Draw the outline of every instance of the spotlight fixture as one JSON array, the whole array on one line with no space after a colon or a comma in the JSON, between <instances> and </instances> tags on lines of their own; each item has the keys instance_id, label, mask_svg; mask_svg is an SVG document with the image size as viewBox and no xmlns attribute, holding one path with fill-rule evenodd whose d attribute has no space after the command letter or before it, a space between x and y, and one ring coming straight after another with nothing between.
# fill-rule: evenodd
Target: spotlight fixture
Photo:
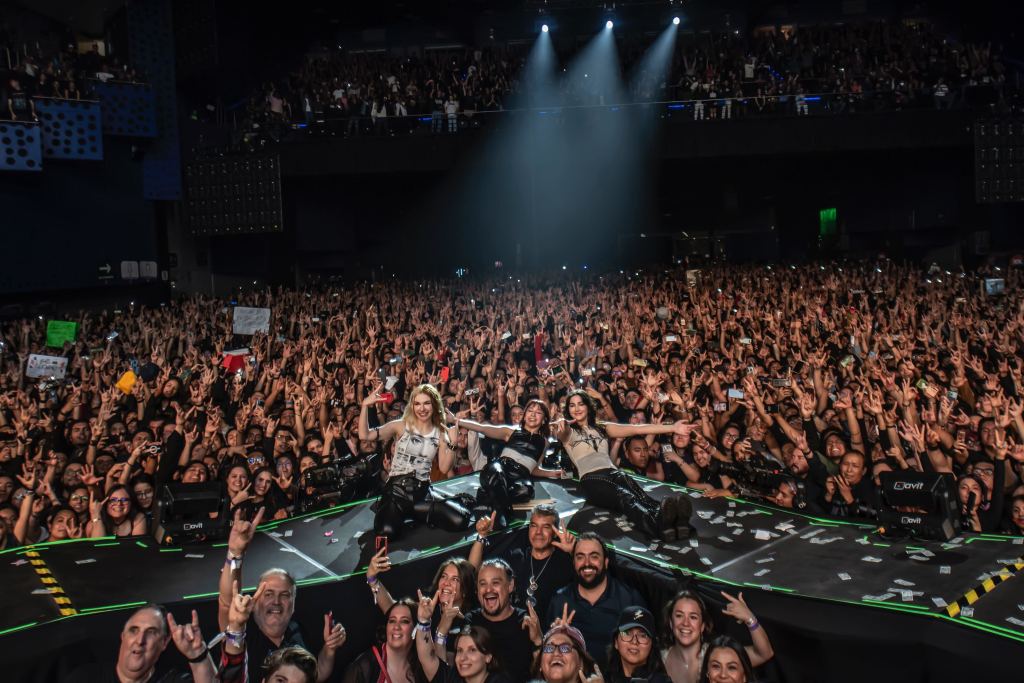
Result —
<instances>
[{"instance_id":1,"label":"spotlight fixture","mask_svg":"<svg viewBox=\"0 0 1024 683\"><path fill-rule=\"evenodd\" d=\"M543 24L541 28L542 32L547 33L549 32L549 27L547 24Z\"/></svg>"},{"instance_id":2,"label":"spotlight fixture","mask_svg":"<svg viewBox=\"0 0 1024 683\"><path fill-rule=\"evenodd\" d=\"M612 20L607 20L605 25L606 29L612 29L614 24Z\"/></svg>"},{"instance_id":3,"label":"spotlight fixture","mask_svg":"<svg viewBox=\"0 0 1024 683\"><path fill-rule=\"evenodd\" d=\"M678 17L674 17L672 20L673 25L677 25L677 27L680 23L680 18Z\"/></svg>"}]
</instances>

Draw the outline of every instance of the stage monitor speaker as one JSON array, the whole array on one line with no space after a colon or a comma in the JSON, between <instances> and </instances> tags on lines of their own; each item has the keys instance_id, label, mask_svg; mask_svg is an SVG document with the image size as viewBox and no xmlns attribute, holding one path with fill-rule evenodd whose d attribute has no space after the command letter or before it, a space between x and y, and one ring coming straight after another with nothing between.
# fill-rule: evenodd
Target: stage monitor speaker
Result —
<instances>
[{"instance_id":1,"label":"stage monitor speaker","mask_svg":"<svg viewBox=\"0 0 1024 683\"><path fill-rule=\"evenodd\" d=\"M163 486L156 502L154 536L159 544L176 544L186 540L201 541L226 537L228 529L229 503L221 482L185 483L176 482Z\"/></svg>"},{"instance_id":2,"label":"stage monitor speaker","mask_svg":"<svg viewBox=\"0 0 1024 683\"><path fill-rule=\"evenodd\" d=\"M949 540L958 534L960 529L960 510L955 479L952 474L924 473L913 471L888 471L880 474L882 502L878 517L880 525L886 528L888 533L903 533L926 540Z\"/></svg>"}]
</instances>

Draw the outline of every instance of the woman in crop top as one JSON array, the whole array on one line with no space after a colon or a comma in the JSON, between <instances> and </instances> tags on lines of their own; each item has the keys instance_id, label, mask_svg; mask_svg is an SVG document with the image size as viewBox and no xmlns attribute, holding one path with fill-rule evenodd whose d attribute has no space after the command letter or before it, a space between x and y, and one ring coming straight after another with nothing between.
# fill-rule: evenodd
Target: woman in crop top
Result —
<instances>
[{"instance_id":1,"label":"woman in crop top","mask_svg":"<svg viewBox=\"0 0 1024 683\"><path fill-rule=\"evenodd\" d=\"M562 470L545 470L540 464L547 446L550 416L547 405L540 400L532 399L526 405L519 426L501 425L486 425L470 420L456 418L456 425L482 434L505 444L499 456L491 460L480 472L480 486L477 497L481 505L488 506L496 512L495 527L500 528L506 525L513 504L532 500L534 492L531 476L561 478Z\"/></svg>"},{"instance_id":2,"label":"woman in crop top","mask_svg":"<svg viewBox=\"0 0 1024 683\"><path fill-rule=\"evenodd\" d=\"M670 541L689 535L689 520L692 506L685 494L670 495L658 502L646 494L636 481L614 466L609 455L609 438L624 438L635 435L662 434L672 433L687 434L693 430L692 426L681 421L670 425L652 424L595 423L596 406L593 399L584 390L576 390L568 394L563 420L559 420L554 434L563 445L578 472L587 503L623 513L632 524L650 536Z\"/></svg>"},{"instance_id":3,"label":"woman in crop top","mask_svg":"<svg viewBox=\"0 0 1024 683\"><path fill-rule=\"evenodd\" d=\"M461 506L449 500L433 500L429 494L430 473L435 457L442 472L450 469L452 460L451 437L443 421L443 403L436 389L427 383L413 389L402 417L375 428L369 428L368 415L370 406L382 401L380 385L363 401L359 421L359 436L361 440L388 441L394 437L397 441L384 489L376 506L374 529L376 535L395 538L408 515L453 531L467 528L470 522L470 514Z\"/></svg>"}]
</instances>

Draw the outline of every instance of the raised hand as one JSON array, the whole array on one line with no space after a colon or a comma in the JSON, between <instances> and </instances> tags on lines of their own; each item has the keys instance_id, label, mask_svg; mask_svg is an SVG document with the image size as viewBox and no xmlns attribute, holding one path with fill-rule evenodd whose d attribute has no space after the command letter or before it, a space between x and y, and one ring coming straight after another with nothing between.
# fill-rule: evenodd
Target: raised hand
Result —
<instances>
[{"instance_id":1,"label":"raised hand","mask_svg":"<svg viewBox=\"0 0 1024 683\"><path fill-rule=\"evenodd\" d=\"M430 622L435 608L439 599L440 593L440 588L433 597L425 596L418 588L417 593L418 598L417 603L417 618L419 622Z\"/></svg>"},{"instance_id":2,"label":"raised hand","mask_svg":"<svg viewBox=\"0 0 1024 683\"><path fill-rule=\"evenodd\" d=\"M193 609L191 623L178 625L171 613L166 614L171 637L177 649L187 659L195 659L201 655L207 650L205 642L201 634L197 611Z\"/></svg>"},{"instance_id":3,"label":"raised hand","mask_svg":"<svg viewBox=\"0 0 1024 683\"><path fill-rule=\"evenodd\" d=\"M380 573L388 571L392 568L389 558L386 553L388 547L382 547L372 557L367 569L367 579L377 576Z\"/></svg>"},{"instance_id":4,"label":"raised hand","mask_svg":"<svg viewBox=\"0 0 1024 683\"><path fill-rule=\"evenodd\" d=\"M337 649L341 647L346 641L347 635L345 628L341 623L335 623L333 619L333 612L329 611L324 616L324 629L323 633L324 645L324 653L329 657L333 657Z\"/></svg>"},{"instance_id":5,"label":"raised hand","mask_svg":"<svg viewBox=\"0 0 1024 683\"><path fill-rule=\"evenodd\" d=\"M251 595L246 595L240 591L238 581L234 581L232 585L232 594L227 623L227 630L235 632L244 631L247 622L255 605L267 587L266 582L261 582L255 593Z\"/></svg>"},{"instance_id":6,"label":"raised hand","mask_svg":"<svg viewBox=\"0 0 1024 683\"><path fill-rule=\"evenodd\" d=\"M258 525L262 522L266 508L260 507L256 514L251 522L247 521L243 519L241 510L236 511L229 535L228 546L228 552L235 557L242 557L246 551L248 546L253 540Z\"/></svg>"}]
</instances>

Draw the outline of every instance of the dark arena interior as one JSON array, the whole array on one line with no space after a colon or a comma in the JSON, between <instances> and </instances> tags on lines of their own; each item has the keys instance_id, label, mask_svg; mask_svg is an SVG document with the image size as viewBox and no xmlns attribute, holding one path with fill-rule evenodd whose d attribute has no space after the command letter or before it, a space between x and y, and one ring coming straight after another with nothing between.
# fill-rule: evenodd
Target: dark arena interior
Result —
<instances>
[{"instance_id":1,"label":"dark arena interior","mask_svg":"<svg viewBox=\"0 0 1024 683\"><path fill-rule=\"evenodd\" d=\"M0 414L0 680L31 683L684 683L1001 682L1024 680L1024 8L1020 3L913 0L394 0L269 4L221 0L0 0Z\"/></svg>"}]
</instances>

